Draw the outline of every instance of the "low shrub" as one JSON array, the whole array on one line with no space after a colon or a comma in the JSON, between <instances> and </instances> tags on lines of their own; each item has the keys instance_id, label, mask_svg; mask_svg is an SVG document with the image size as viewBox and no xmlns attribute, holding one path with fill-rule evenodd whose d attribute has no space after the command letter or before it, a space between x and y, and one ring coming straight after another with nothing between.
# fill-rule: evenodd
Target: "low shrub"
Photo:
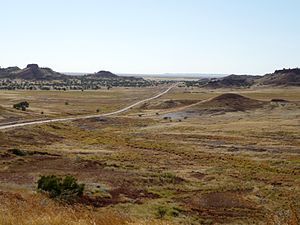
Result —
<instances>
[{"instance_id":1,"label":"low shrub","mask_svg":"<svg viewBox=\"0 0 300 225\"><path fill-rule=\"evenodd\" d=\"M22 102L12 105L14 106L12 107L18 110L26 111L26 107L27 109L29 107L29 103L26 101Z\"/></svg>"},{"instance_id":2,"label":"low shrub","mask_svg":"<svg viewBox=\"0 0 300 225\"><path fill-rule=\"evenodd\" d=\"M166 207L162 206L158 206L156 210L156 217L160 219L161 219L166 215L168 211Z\"/></svg>"},{"instance_id":3,"label":"low shrub","mask_svg":"<svg viewBox=\"0 0 300 225\"><path fill-rule=\"evenodd\" d=\"M65 201L71 202L76 200L76 198L81 197L83 194L85 184L79 184L77 183L77 179L72 176L65 176L64 178L53 175L48 175L50 176L41 176L37 183L38 183L38 190L48 193L51 198L58 198Z\"/></svg>"},{"instance_id":4,"label":"low shrub","mask_svg":"<svg viewBox=\"0 0 300 225\"><path fill-rule=\"evenodd\" d=\"M9 153L19 156L26 156L28 153L26 151L15 148L13 149L8 150Z\"/></svg>"}]
</instances>

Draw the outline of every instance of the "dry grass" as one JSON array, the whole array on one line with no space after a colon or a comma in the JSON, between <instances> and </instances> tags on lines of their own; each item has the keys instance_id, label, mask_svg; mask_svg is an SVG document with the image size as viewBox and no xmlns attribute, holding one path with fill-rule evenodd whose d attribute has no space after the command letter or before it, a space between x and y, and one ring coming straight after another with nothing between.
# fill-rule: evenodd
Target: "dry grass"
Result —
<instances>
[{"instance_id":1,"label":"dry grass","mask_svg":"<svg viewBox=\"0 0 300 225\"><path fill-rule=\"evenodd\" d=\"M216 114L211 112L191 114L187 119L180 117L181 123L177 119L167 120L163 119L168 109L150 108L170 98L177 101L208 99L222 93L226 90L202 90L194 89L189 93L179 87L160 99L152 101L149 107L137 109L143 116L130 112L117 117L74 121L72 122L47 124L0 132L0 189L12 192L18 189L34 190L39 175L54 174L61 175L72 174L81 182L86 184L86 194L93 197L99 197L106 204L101 208L93 209L89 206L67 207L50 202L52 210L40 213L44 209L40 202L50 201L39 196L29 197L28 203L21 201L10 204L11 198L7 198L7 207L11 212L5 213L3 203L1 209L7 218L18 218L22 222L22 207L30 206L23 212L37 219L53 217L53 221L60 218L68 218L76 224L81 219L85 221L79 224L90 224L92 218L99 221L110 221L105 216L115 218L123 223L142 224L166 224L170 223L193 224L299 224L300 172L300 134L299 125L300 106L296 101L300 89L284 89L232 90L245 96L266 101L276 97L292 101L284 106L268 103L261 108L249 109L242 111L229 111ZM21 157L13 155L7 150L15 147L28 151L49 152L49 155L34 154ZM163 210L161 217L157 217L159 208ZM24 216L24 223L32 217ZM125 212L129 217L117 213ZM173 114L178 113L175 105ZM164 221L156 220L163 217Z\"/></svg>"},{"instance_id":2,"label":"dry grass","mask_svg":"<svg viewBox=\"0 0 300 225\"><path fill-rule=\"evenodd\" d=\"M110 112L117 109L124 107L130 104L149 97L159 92L163 87L148 88L114 88L110 90L84 91L14 91L0 91L0 122L10 122L25 119L34 119L50 117L50 118L74 115L78 115L95 114L98 108L100 113ZM26 112L19 111L12 108L12 105L21 101L29 101L30 106Z\"/></svg>"},{"instance_id":3,"label":"dry grass","mask_svg":"<svg viewBox=\"0 0 300 225\"><path fill-rule=\"evenodd\" d=\"M18 194L0 193L0 225L14 225L18 224L23 225L73 225L77 224L84 225L121 225L128 224L129 219L117 213L108 211L104 212L98 212L78 206L64 206L52 200L37 194L24 197L22 195Z\"/></svg>"},{"instance_id":4,"label":"dry grass","mask_svg":"<svg viewBox=\"0 0 300 225\"><path fill-rule=\"evenodd\" d=\"M150 225L167 225L172 223L155 220L151 220L147 221L143 220L135 221L124 215L112 210L98 210L81 206L62 205L57 202L39 194L35 194L25 195L0 192L0 224L3 225L139 225L145 224Z\"/></svg>"}]
</instances>

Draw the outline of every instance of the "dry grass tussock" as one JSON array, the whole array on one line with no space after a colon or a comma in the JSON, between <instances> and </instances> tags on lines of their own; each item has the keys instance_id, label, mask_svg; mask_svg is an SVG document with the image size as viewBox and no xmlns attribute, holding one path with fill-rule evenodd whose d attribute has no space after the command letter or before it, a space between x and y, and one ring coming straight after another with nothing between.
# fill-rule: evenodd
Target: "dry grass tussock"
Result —
<instances>
[{"instance_id":1,"label":"dry grass tussock","mask_svg":"<svg viewBox=\"0 0 300 225\"><path fill-rule=\"evenodd\" d=\"M114 211L110 210L101 211L91 208L80 206L75 206L63 205L44 196L38 194L25 196L20 194L14 194L6 192L0 192L0 225L76 225L129 225L147 224L160 225L166 225L168 223L151 221L139 221L141 222L134 221L126 216Z\"/></svg>"}]
</instances>

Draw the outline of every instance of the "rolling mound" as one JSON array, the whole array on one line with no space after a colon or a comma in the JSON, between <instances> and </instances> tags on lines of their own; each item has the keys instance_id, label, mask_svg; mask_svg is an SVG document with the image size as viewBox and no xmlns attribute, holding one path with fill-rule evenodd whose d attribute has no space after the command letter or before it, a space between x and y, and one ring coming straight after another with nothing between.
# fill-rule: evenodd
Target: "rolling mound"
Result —
<instances>
[{"instance_id":1,"label":"rolling mound","mask_svg":"<svg viewBox=\"0 0 300 225\"><path fill-rule=\"evenodd\" d=\"M120 76L113 73L109 71L106 71L102 70L98 72L97 73L84 75L83 77L87 79L96 80L119 80L117 81L124 80L128 80L141 81L145 80L141 77L127 76Z\"/></svg>"},{"instance_id":2,"label":"rolling mound","mask_svg":"<svg viewBox=\"0 0 300 225\"><path fill-rule=\"evenodd\" d=\"M259 108L266 104L266 102L261 101L249 98L238 94L230 93L225 93L227 94L222 94L209 100L202 103L196 106L195 109L203 110L222 111L244 111Z\"/></svg>"},{"instance_id":3,"label":"rolling mound","mask_svg":"<svg viewBox=\"0 0 300 225\"><path fill-rule=\"evenodd\" d=\"M252 99L238 94L230 93L226 93L210 99L202 101L188 108L183 111L164 114L163 117L169 117L174 119L178 119L205 115L219 115L224 114L228 112L240 112L262 108L269 103L269 102Z\"/></svg>"},{"instance_id":4,"label":"rolling mound","mask_svg":"<svg viewBox=\"0 0 300 225\"><path fill-rule=\"evenodd\" d=\"M84 76L88 78L92 78L97 79L95 78L102 79L118 79L119 77L119 76L108 71L100 71L94 74L89 74Z\"/></svg>"}]
</instances>

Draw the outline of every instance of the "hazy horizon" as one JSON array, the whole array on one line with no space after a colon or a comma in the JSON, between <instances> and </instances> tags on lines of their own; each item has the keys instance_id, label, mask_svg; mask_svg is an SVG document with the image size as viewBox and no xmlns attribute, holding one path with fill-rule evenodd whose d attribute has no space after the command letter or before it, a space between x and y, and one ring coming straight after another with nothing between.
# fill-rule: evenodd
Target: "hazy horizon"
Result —
<instances>
[{"instance_id":1,"label":"hazy horizon","mask_svg":"<svg viewBox=\"0 0 300 225\"><path fill-rule=\"evenodd\" d=\"M209 1L199 0L191 0L175 2L171 0L161 1L156 0L150 1L126 0L98 1L94 0L80 1L62 1L54 0L49 2L33 0L25 1L14 0L10 1L1 1L2 12L0 18L3 33L0 37L0 63L0 67L15 66L24 67L29 63L35 63L52 68L57 71L76 71L80 73L88 71L108 70L118 74L164 74L168 73L191 74L241 74L262 75L283 68L299 67L300 51L300 17L298 11L300 7L300 2L296 0L276 1L266 0L240 1L230 0L226 1L218 0Z\"/></svg>"}]
</instances>

